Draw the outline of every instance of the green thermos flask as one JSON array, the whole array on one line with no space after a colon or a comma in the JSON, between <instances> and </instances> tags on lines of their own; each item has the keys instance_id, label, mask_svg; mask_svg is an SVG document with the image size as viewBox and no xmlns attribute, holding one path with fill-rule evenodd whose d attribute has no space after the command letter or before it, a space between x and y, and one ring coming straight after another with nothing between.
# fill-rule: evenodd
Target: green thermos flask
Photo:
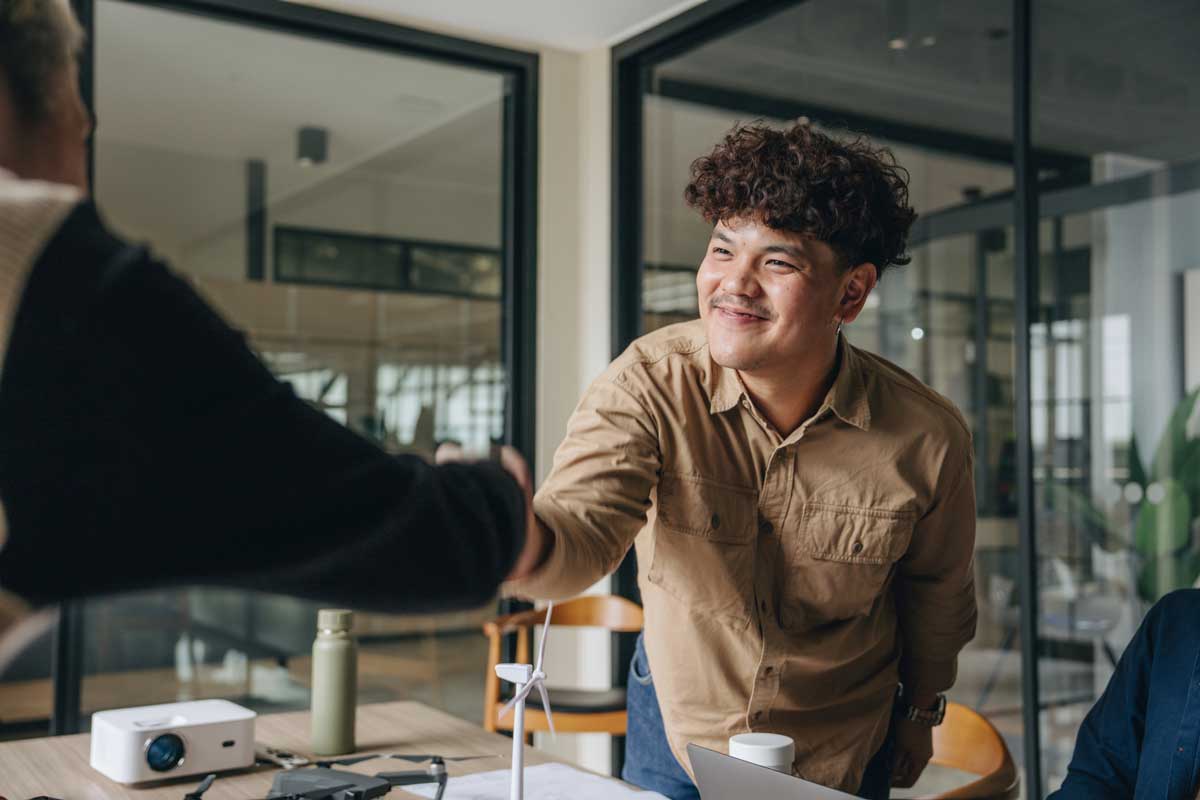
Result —
<instances>
[{"instance_id":1,"label":"green thermos flask","mask_svg":"<svg viewBox=\"0 0 1200 800\"><path fill-rule=\"evenodd\" d=\"M341 755L355 751L355 719L357 672L356 644L351 634L353 614L350 610L323 609L318 612L318 631L313 645L311 721L312 751L317 756Z\"/></svg>"}]
</instances>

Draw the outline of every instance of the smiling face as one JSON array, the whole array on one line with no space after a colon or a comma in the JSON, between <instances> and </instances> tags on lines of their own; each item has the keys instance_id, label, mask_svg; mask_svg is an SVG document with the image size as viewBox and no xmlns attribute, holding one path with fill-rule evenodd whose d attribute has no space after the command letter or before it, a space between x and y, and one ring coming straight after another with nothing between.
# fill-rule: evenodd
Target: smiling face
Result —
<instances>
[{"instance_id":1,"label":"smiling face","mask_svg":"<svg viewBox=\"0 0 1200 800\"><path fill-rule=\"evenodd\" d=\"M838 254L828 245L793 232L777 230L753 220L730 220L716 223L704 258L697 275L699 303L712 357L719 365L752 375L765 375L803 368L807 364L824 363L835 347L839 322L851 322L858 314L875 283L875 267L867 263L843 270Z\"/></svg>"}]
</instances>

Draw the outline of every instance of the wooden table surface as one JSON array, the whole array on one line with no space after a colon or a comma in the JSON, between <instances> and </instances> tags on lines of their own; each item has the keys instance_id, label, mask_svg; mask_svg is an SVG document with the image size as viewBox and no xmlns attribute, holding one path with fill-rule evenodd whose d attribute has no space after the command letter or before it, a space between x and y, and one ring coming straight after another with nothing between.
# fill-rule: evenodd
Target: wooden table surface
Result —
<instances>
[{"instance_id":1,"label":"wooden table surface","mask_svg":"<svg viewBox=\"0 0 1200 800\"><path fill-rule=\"evenodd\" d=\"M89 734L0 743L0 797L22 800L42 795L69 800L179 800L199 782L199 776L130 787L112 782L89 767ZM397 702L360 706L357 713L357 752L431 753L444 756L489 755L497 757L447 764L452 788L454 776L509 768L512 740L416 702ZM260 716L256 725L256 741L281 749L305 754L309 753L309 716L307 711ZM203 800L246 800L266 797L278 768L260 767L220 776ZM367 774L411 769L405 761L378 760L345 768ZM527 746L525 763L530 766L558 760ZM413 797L397 787L388 797L400 799Z\"/></svg>"}]
</instances>

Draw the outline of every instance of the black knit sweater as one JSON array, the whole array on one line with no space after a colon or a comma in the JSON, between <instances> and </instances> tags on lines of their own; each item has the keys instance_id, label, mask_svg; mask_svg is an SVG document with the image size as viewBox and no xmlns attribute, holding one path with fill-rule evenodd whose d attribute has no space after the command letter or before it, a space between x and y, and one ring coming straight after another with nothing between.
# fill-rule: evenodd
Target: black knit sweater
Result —
<instances>
[{"instance_id":1,"label":"black knit sweater","mask_svg":"<svg viewBox=\"0 0 1200 800\"><path fill-rule=\"evenodd\" d=\"M235 332L183 281L139 248L131 248L108 232L91 204L74 209L35 264L19 303L0 380L0 499L8 516L9 540L0 553L0 586L38 605L77 596L177 584L223 585L283 592L356 607L412 611L479 605L492 596L524 544L524 500L515 482L495 464L431 466L415 456L392 456L298 399L287 385L275 379Z\"/></svg>"}]
</instances>

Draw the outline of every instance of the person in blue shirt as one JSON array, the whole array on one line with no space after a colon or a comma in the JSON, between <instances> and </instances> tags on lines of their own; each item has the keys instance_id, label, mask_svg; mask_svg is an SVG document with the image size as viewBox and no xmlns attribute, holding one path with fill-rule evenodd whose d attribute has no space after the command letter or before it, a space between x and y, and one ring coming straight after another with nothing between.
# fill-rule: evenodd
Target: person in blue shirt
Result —
<instances>
[{"instance_id":1,"label":"person in blue shirt","mask_svg":"<svg viewBox=\"0 0 1200 800\"><path fill-rule=\"evenodd\" d=\"M1124 654L1106 690L1089 713L1080 730L1066 780L1049 800L1197 800L1200 796L1200 589L1175 591L1160 600L1149 612Z\"/></svg>"}]
</instances>

